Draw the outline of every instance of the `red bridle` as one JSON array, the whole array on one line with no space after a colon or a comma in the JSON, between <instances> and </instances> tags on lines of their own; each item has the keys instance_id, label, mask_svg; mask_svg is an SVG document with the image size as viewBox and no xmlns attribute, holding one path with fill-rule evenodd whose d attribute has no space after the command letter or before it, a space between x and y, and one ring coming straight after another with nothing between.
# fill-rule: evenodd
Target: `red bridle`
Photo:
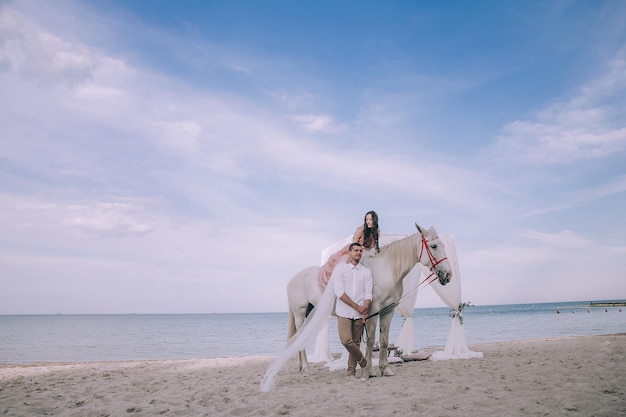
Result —
<instances>
[{"instance_id":1,"label":"red bridle","mask_svg":"<svg viewBox=\"0 0 626 417\"><path fill-rule=\"evenodd\" d=\"M422 234L420 253L418 260L422 261L421 260L422 256L425 250L431 264L430 271L432 272L418 285L418 289L424 282L428 281L425 286L430 285L437 277L435 274L434 269L437 265L447 260L447 256L439 260L436 259L430 250L428 242Z\"/></svg>"}]
</instances>

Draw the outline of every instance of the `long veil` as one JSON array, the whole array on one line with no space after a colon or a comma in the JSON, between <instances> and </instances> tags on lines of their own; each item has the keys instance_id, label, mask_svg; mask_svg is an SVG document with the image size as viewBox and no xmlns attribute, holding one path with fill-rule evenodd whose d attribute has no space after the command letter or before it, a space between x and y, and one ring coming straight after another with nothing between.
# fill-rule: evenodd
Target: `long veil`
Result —
<instances>
[{"instance_id":1,"label":"long veil","mask_svg":"<svg viewBox=\"0 0 626 417\"><path fill-rule=\"evenodd\" d=\"M441 235L440 237L446 248L446 254L453 270L453 276L451 281L443 287L436 279L431 286L443 301L455 312L445 347L443 351L437 351L433 353L430 359L436 360L483 358L482 352L475 352L470 349L467 344L463 323L461 318L464 306L461 302L461 276L458 261L455 243L452 236Z\"/></svg>"},{"instance_id":2,"label":"long veil","mask_svg":"<svg viewBox=\"0 0 626 417\"><path fill-rule=\"evenodd\" d=\"M269 366L260 384L260 392L269 392L275 389L275 380L278 373L288 361L292 357L301 350L305 350L306 346L317 336L327 323L332 313L336 299L333 288L333 282L331 278L327 285L325 290L319 303L309 314L307 318L296 334L291 337L287 342L285 347L275 358Z\"/></svg>"}]
</instances>

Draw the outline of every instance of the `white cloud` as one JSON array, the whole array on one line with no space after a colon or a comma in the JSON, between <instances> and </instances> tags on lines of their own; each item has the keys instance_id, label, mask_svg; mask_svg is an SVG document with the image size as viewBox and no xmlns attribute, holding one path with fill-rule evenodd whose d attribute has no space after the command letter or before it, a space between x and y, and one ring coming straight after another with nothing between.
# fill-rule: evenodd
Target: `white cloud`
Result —
<instances>
[{"instance_id":1,"label":"white cloud","mask_svg":"<svg viewBox=\"0 0 626 417\"><path fill-rule=\"evenodd\" d=\"M339 133L345 130L345 126L338 124L334 122L332 117L328 115L300 115L293 118L302 125L306 130L313 133Z\"/></svg>"},{"instance_id":2,"label":"white cloud","mask_svg":"<svg viewBox=\"0 0 626 417\"><path fill-rule=\"evenodd\" d=\"M561 195L558 203L539 208L540 209L534 209L522 214L522 217L530 217L548 213L560 211L574 207L582 206L595 201L622 193L626 191L626 175L621 175L613 178L610 178L605 182L590 188L580 188Z\"/></svg>"},{"instance_id":3,"label":"white cloud","mask_svg":"<svg viewBox=\"0 0 626 417\"><path fill-rule=\"evenodd\" d=\"M159 139L168 147L180 152L192 154L198 151L198 142L203 129L201 125L197 121L189 120L180 120L176 121L154 121L155 131L159 133Z\"/></svg>"},{"instance_id":4,"label":"white cloud","mask_svg":"<svg viewBox=\"0 0 626 417\"><path fill-rule=\"evenodd\" d=\"M536 120L519 120L504 126L502 134L494 145L485 150L483 156L492 157L499 161L515 165L531 165L564 164L591 159L597 159L623 151L626 147L626 71L626 48L623 48L612 61L604 74L582 87L573 98L555 103L537 115Z\"/></svg>"},{"instance_id":5,"label":"white cloud","mask_svg":"<svg viewBox=\"0 0 626 417\"><path fill-rule=\"evenodd\" d=\"M5 224L14 231L9 233L19 233L19 230L28 230L63 235L62 229L73 230L76 236L95 238L111 237L120 238L126 236L140 236L149 233L153 228L150 211L152 203L137 199L133 201L127 198L121 198L109 201L62 202L58 200L48 200L22 197L3 194L0 198L3 204L2 211L6 219L11 219L12 224Z\"/></svg>"},{"instance_id":6,"label":"white cloud","mask_svg":"<svg viewBox=\"0 0 626 417\"><path fill-rule=\"evenodd\" d=\"M82 44L74 44L32 25L18 13L9 7L0 7L0 31L4 45L0 51L2 60L11 62L11 67L25 77L45 85L56 84L65 84L74 86L89 78L97 64L97 59L89 48Z\"/></svg>"},{"instance_id":7,"label":"white cloud","mask_svg":"<svg viewBox=\"0 0 626 417\"><path fill-rule=\"evenodd\" d=\"M367 209L379 210L384 233L411 232L414 221L435 223L439 232L459 234L464 291L475 304L554 298L569 281L581 283L589 272L611 277L623 269L623 246L601 247L593 244L601 231L565 226L556 233L548 233L516 214L529 212L526 191L511 186L511 178L494 171L491 163L472 168L473 144L463 144L462 151L408 131L419 122L405 120L413 116L416 92L355 87L353 120L316 106L317 100L337 105L343 98L307 94L311 73L290 80L292 87L267 79L280 79L285 62L271 62L271 53L264 59L221 45L201 44L207 53L196 57L197 47L173 34L147 27L154 43L177 55L173 67L184 66L197 77L191 81L165 67L152 67L121 45L97 46L76 28L43 29L32 17L3 6L0 16L0 84L5 100L0 104L2 189L0 199L0 259L10 278L4 278L0 304L10 312L85 312L84 307L100 312L284 311L286 280L301 268L318 263L321 248L352 232ZM623 66L618 55L606 75L586 84L574 98L557 102L532 118L505 125L502 136L489 153L511 164L555 164L613 155L624 148ZM559 207L570 207L625 191L625 176L612 177L560 192ZM446 95L464 89L443 75L432 92L443 107ZM214 66L230 67L245 82L233 89L221 84ZM137 26L110 21L99 27L103 39L122 26ZM423 75L409 72L406 83L422 93ZM80 288L82 306L72 305L67 289ZM572 261L588 254L597 264L580 268ZM13 300L11 289L27 290L29 298ZM397 80L378 73L382 87ZM558 206L544 199L537 203L549 209ZM608 281L599 286L607 293L614 293ZM335 80L317 81L328 87Z\"/></svg>"},{"instance_id":8,"label":"white cloud","mask_svg":"<svg viewBox=\"0 0 626 417\"><path fill-rule=\"evenodd\" d=\"M81 205L72 205L64 209L65 213L63 220L63 224L77 229L82 233L96 237L108 237L110 236L119 237L131 235L143 235L150 232L153 228L142 215L142 208L131 205L127 203L115 202L97 202L89 206Z\"/></svg>"},{"instance_id":9,"label":"white cloud","mask_svg":"<svg viewBox=\"0 0 626 417\"><path fill-rule=\"evenodd\" d=\"M529 238L538 241L538 243L557 248L581 248L590 246L591 242L584 238L569 230L565 230L558 233L548 233L532 230L524 230L519 233L519 236Z\"/></svg>"}]
</instances>

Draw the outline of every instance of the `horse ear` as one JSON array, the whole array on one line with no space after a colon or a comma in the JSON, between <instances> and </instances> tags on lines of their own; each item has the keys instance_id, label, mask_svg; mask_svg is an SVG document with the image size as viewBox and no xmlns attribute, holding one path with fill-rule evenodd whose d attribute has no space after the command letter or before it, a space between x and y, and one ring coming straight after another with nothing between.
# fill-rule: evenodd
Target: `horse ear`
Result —
<instances>
[{"instance_id":1,"label":"horse ear","mask_svg":"<svg viewBox=\"0 0 626 417\"><path fill-rule=\"evenodd\" d=\"M415 224L415 225L418 231L422 234L424 234L424 232L422 228L416 223Z\"/></svg>"}]
</instances>

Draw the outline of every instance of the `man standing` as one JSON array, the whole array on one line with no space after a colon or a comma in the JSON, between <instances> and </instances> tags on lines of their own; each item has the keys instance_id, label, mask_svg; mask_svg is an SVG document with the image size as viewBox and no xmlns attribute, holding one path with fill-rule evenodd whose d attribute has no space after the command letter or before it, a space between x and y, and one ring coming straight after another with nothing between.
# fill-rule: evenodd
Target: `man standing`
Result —
<instances>
[{"instance_id":1,"label":"man standing","mask_svg":"<svg viewBox=\"0 0 626 417\"><path fill-rule=\"evenodd\" d=\"M363 248L360 243L352 243L349 248L348 262L338 264L331 277L334 284L334 291L337 298L336 311L339 337L341 342L349 353L348 364L348 377L354 378L356 374L356 363L363 369L367 366L367 361L360 349L361 339L372 297L373 281L371 271L360 264Z\"/></svg>"}]
</instances>

